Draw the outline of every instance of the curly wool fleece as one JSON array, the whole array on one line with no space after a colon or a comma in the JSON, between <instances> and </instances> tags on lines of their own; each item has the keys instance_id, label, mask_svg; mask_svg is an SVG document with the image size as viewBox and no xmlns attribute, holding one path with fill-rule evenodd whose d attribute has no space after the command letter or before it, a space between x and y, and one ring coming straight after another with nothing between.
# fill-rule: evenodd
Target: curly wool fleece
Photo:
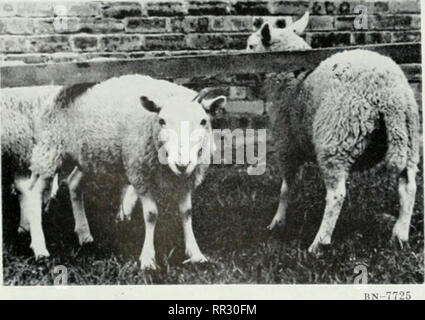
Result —
<instances>
[{"instance_id":1,"label":"curly wool fleece","mask_svg":"<svg viewBox=\"0 0 425 320\"><path fill-rule=\"evenodd\" d=\"M274 104L279 107L274 125L274 132L281 154L283 167L288 162L307 160L317 160L323 172L335 171L347 171L360 157L371 143L375 142L373 133L376 129L385 130L387 138L385 159L388 167L400 173L406 167L415 167L419 159L419 126L418 107L412 90L399 66L392 60L377 53L364 50L352 50L335 54L321 63L314 71L301 73L297 78L286 74L278 86L275 76L272 80L275 85L269 86Z\"/></svg>"},{"instance_id":2,"label":"curly wool fleece","mask_svg":"<svg viewBox=\"0 0 425 320\"><path fill-rule=\"evenodd\" d=\"M198 165L195 172L189 177L178 177L171 173L169 169L159 163L157 139L160 128L156 114L147 111L140 105L140 97L146 95L159 105L176 101L181 101L182 97L190 101L196 96L197 92L169 82L138 75L127 75L105 81L71 96L72 100L62 98L70 96L62 93L58 96L56 110L47 117L40 141L35 147L31 163L31 170L38 175L51 176L63 166L65 160L70 160L79 165L83 172L90 173L114 172L120 174L124 174L132 185L142 193L148 190L152 193L160 195L164 188L182 192L197 185L202 181L207 165Z\"/></svg>"},{"instance_id":3,"label":"curly wool fleece","mask_svg":"<svg viewBox=\"0 0 425 320\"><path fill-rule=\"evenodd\" d=\"M39 131L42 115L52 109L54 100L56 96L61 90L61 86L43 86L41 87L5 88L1 89L0 99L1 115L2 122L1 129L2 165L4 169L3 176L7 173L8 176L28 174L32 150L34 146L36 133Z\"/></svg>"}]
</instances>

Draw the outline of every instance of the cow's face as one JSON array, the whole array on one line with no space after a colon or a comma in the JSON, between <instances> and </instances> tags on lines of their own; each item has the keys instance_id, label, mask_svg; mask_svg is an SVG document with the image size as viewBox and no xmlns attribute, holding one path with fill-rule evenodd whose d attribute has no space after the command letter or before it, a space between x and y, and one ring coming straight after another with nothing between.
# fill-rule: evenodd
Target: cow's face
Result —
<instances>
[{"instance_id":1,"label":"cow's face","mask_svg":"<svg viewBox=\"0 0 425 320\"><path fill-rule=\"evenodd\" d=\"M159 159L162 164L167 164L172 171L177 175L184 175L189 176L198 164L208 159L214 146L211 124L211 115L214 114L216 109L223 106L226 102L226 98L222 96L209 100L203 99L197 95L193 100L181 99L174 99L165 105L159 106L154 102L145 97L141 97L142 104L145 108L158 114L156 118L156 125L159 126L159 133L157 139L158 155Z\"/></svg>"}]
</instances>

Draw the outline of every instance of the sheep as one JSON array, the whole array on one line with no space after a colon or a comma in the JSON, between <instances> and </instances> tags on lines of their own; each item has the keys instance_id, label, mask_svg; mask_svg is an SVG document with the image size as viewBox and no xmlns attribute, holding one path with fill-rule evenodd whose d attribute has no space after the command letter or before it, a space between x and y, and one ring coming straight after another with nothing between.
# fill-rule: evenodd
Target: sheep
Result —
<instances>
[{"instance_id":1,"label":"sheep","mask_svg":"<svg viewBox=\"0 0 425 320\"><path fill-rule=\"evenodd\" d=\"M40 139L34 148L31 161L32 183L44 180L65 169L64 162L76 164L78 175L100 174L113 171L125 177L136 192L142 204L145 227L145 237L140 259L141 269L156 269L154 242L154 231L158 215L157 203L162 198L177 205L183 226L185 245L185 252L188 258L185 262L206 262L207 258L202 253L196 241L192 227L192 192L202 181L208 167L213 138L210 117L219 108L223 107L227 99L223 96L207 99L208 91L197 92L169 82L140 75L126 75L104 81L82 92L70 102L66 94L62 94L63 99L59 99L54 112L44 119L44 127L40 135ZM80 188L77 195L81 198L84 191Z\"/></svg>"},{"instance_id":2,"label":"sheep","mask_svg":"<svg viewBox=\"0 0 425 320\"><path fill-rule=\"evenodd\" d=\"M268 89L273 102L275 118L272 131L276 142L279 156L282 181L278 209L268 229L272 229L278 225L284 225L288 202L288 191L292 186L297 169L307 161L317 162L326 185L326 204L323 219L315 238L308 250L311 254L320 254L322 245L329 245L346 193L346 182L350 171L371 167L383 160L391 173L397 177L399 186L400 207L399 216L392 230L392 239L402 244L408 242L410 221L413 210L416 188L415 178L418 170L419 154L419 124L418 107L412 90L401 68L390 58L371 51L356 49L338 53L321 62L319 66L313 70L291 73L275 74L267 80ZM249 36L247 50L259 52L273 50L308 50L309 46L298 36L308 26L308 11L302 18L286 28L278 30L265 23L257 32Z\"/></svg>"},{"instance_id":3,"label":"sheep","mask_svg":"<svg viewBox=\"0 0 425 320\"><path fill-rule=\"evenodd\" d=\"M31 156L42 118L51 112L57 95L62 90L62 86L41 86L39 87L7 88L1 89L1 97L0 101L2 124L1 129L2 151L2 178L3 190L13 187L19 192L20 214L19 233L30 231L31 237L31 246L37 259L50 256L49 251L47 250L41 224L41 218L42 204L48 204L49 200L55 196L58 187L57 176L53 177L53 183L49 180L39 183L36 188L30 188L30 173L29 169ZM80 232L81 228L77 224L76 229L81 245L93 241L84 213L78 212L78 204L73 200L77 183L75 175L71 174L66 180L68 185L72 203L74 216L85 225L83 232ZM43 189L43 195L39 195Z\"/></svg>"}]
</instances>

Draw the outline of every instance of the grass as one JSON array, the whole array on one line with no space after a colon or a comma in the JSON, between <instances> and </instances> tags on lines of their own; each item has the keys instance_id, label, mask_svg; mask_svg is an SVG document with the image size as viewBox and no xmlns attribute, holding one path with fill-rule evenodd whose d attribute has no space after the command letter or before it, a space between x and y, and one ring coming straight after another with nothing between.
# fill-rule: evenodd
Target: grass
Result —
<instances>
[{"instance_id":1,"label":"grass","mask_svg":"<svg viewBox=\"0 0 425 320\"><path fill-rule=\"evenodd\" d=\"M138 268L138 258L143 244L144 230L140 205L136 209L132 221L117 223L113 222L118 204L116 183L90 184L90 192L86 198L86 209L95 243L80 249L73 231L73 222L70 203L65 188L61 188L58 200L53 201L50 212L44 216L44 227L51 258L36 263L29 248L29 236L16 235L17 215L16 203L9 199L5 204L3 218L4 241L3 245L4 283L8 285L51 285L55 276L54 267L63 264L68 270L68 284L88 285L135 284L177 284L282 283L289 284L332 283L353 284L354 268L357 264L363 264L367 267L369 283L424 283L423 179L422 165L417 179L418 187L409 243L409 247L399 248L390 242L391 230L398 212L398 197L396 185L383 169L353 174L348 185L348 194L330 246L319 259L311 256L305 251L313 239L320 223L324 206L325 191L317 169L308 165L303 178L292 194L287 226L271 232L265 229L276 211L280 182L269 172L261 176L247 176L241 167L210 168L205 182L196 192L194 199L194 231L201 249L210 259L210 263L199 265L183 265L184 256L183 235L177 214L167 207L161 208L156 234L156 247L159 270L143 272Z\"/></svg>"}]
</instances>

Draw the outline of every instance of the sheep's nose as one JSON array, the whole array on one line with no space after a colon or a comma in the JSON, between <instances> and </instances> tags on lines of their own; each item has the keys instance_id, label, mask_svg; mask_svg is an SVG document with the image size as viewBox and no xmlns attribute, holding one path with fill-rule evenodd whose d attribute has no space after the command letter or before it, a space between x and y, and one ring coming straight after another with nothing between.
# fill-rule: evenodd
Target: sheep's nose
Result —
<instances>
[{"instance_id":1,"label":"sheep's nose","mask_svg":"<svg viewBox=\"0 0 425 320\"><path fill-rule=\"evenodd\" d=\"M179 172L180 171L182 173L184 173L186 170L188 165L176 165L176 166Z\"/></svg>"}]
</instances>

